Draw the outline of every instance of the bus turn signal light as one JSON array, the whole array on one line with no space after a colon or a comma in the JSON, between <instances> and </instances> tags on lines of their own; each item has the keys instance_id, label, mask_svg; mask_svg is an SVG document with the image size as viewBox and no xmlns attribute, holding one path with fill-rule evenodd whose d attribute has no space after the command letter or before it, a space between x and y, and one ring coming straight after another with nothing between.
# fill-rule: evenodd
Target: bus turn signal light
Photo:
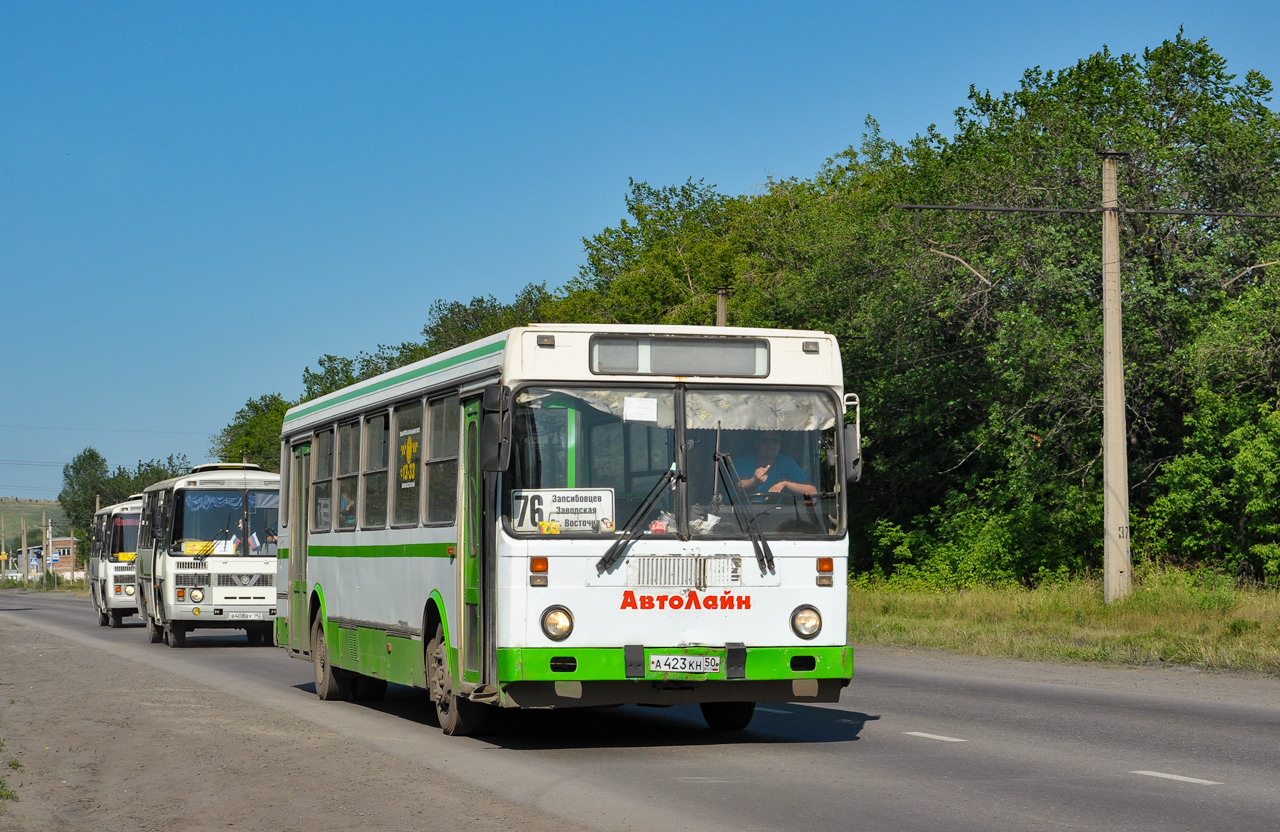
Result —
<instances>
[{"instance_id":1,"label":"bus turn signal light","mask_svg":"<svg viewBox=\"0 0 1280 832\"><path fill-rule=\"evenodd\" d=\"M833 558L817 558L817 572L819 573L816 579L816 585L829 587L834 585L832 571L833 573Z\"/></svg>"},{"instance_id":2,"label":"bus turn signal light","mask_svg":"<svg viewBox=\"0 0 1280 832\"><path fill-rule=\"evenodd\" d=\"M548 584L548 559L545 557L534 557L530 559L530 570L529 585L535 587L546 587Z\"/></svg>"}]
</instances>

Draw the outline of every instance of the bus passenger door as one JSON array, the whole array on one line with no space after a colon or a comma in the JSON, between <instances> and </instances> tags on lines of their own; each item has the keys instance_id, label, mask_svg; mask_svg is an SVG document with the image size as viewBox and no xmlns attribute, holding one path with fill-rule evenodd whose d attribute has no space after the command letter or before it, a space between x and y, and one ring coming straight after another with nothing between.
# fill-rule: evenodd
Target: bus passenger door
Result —
<instances>
[{"instance_id":1,"label":"bus passenger door","mask_svg":"<svg viewBox=\"0 0 1280 832\"><path fill-rule=\"evenodd\" d=\"M309 523L310 444L302 444L293 448L292 460L290 506L291 527L289 554L289 577L288 648L292 653L309 652L310 640L308 614L307 576L306 571Z\"/></svg>"},{"instance_id":2,"label":"bus passenger door","mask_svg":"<svg viewBox=\"0 0 1280 832\"><path fill-rule=\"evenodd\" d=\"M460 545L462 550L460 585L462 589L461 641L459 645L459 659L462 681L471 687L482 683L481 662L483 635L483 616L481 556L482 550L482 509L481 492L482 476L479 467L480 401L474 399L464 403L463 423L462 480L463 488L461 517L459 525Z\"/></svg>"}]
</instances>

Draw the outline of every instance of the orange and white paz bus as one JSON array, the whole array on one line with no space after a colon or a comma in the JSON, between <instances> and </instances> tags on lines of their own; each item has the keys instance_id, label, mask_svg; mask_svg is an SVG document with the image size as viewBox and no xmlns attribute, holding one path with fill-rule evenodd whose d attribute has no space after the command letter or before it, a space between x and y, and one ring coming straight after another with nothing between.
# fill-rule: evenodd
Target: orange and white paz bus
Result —
<instances>
[{"instance_id":1,"label":"orange and white paz bus","mask_svg":"<svg viewBox=\"0 0 1280 832\"><path fill-rule=\"evenodd\" d=\"M279 540L277 644L313 665L320 698L380 698L389 682L426 688L446 734L476 732L490 708L698 704L713 729L745 728L758 702L834 702L851 679L854 660L846 639L846 490L862 469L856 397L844 395L837 341L822 332L729 328L563 325L515 328L337 391L290 409L283 422L282 508Z\"/></svg>"}]
</instances>

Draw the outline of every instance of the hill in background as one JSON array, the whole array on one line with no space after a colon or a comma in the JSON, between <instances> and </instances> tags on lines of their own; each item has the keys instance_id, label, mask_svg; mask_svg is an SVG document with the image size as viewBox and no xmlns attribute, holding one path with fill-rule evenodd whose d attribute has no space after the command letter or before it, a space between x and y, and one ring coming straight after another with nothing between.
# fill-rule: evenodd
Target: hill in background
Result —
<instances>
[{"instance_id":1,"label":"hill in background","mask_svg":"<svg viewBox=\"0 0 1280 832\"><path fill-rule=\"evenodd\" d=\"M43 512L54 522L54 534L59 535L67 534L68 530L65 512L57 501L8 497L0 497L0 517L4 517L4 529L5 549L10 550L20 545L22 518L26 519L28 531L28 544L32 546L39 545L41 538L39 529Z\"/></svg>"}]
</instances>

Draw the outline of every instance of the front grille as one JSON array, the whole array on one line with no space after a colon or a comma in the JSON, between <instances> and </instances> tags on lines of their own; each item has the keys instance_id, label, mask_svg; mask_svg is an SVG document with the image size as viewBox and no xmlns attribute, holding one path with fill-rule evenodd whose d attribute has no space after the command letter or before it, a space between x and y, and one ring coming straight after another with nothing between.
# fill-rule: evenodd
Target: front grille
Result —
<instances>
[{"instance_id":1,"label":"front grille","mask_svg":"<svg viewBox=\"0 0 1280 832\"><path fill-rule=\"evenodd\" d=\"M210 586L210 573L187 573L173 575L173 586L188 587Z\"/></svg>"},{"instance_id":2,"label":"front grille","mask_svg":"<svg viewBox=\"0 0 1280 832\"><path fill-rule=\"evenodd\" d=\"M174 566L175 569L199 569L204 565L200 562L196 561L175 561Z\"/></svg>"},{"instance_id":3,"label":"front grille","mask_svg":"<svg viewBox=\"0 0 1280 832\"><path fill-rule=\"evenodd\" d=\"M699 557L695 556L670 556L666 557L638 557L630 559L628 565L628 584L643 587L671 587L704 589L709 586L723 587L741 584L741 558L734 556Z\"/></svg>"},{"instance_id":4,"label":"front grille","mask_svg":"<svg viewBox=\"0 0 1280 832\"><path fill-rule=\"evenodd\" d=\"M275 583L275 573L241 574L218 573L217 578L217 586L222 587L244 588L251 587L273 587Z\"/></svg>"},{"instance_id":5,"label":"front grille","mask_svg":"<svg viewBox=\"0 0 1280 832\"><path fill-rule=\"evenodd\" d=\"M115 565L113 568L113 572L118 573L129 573L131 574L135 572L135 567L131 564L127 564L123 565Z\"/></svg>"},{"instance_id":6,"label":"front grille","mask_svg":"<svg viewBox=\"0 0 1280 832\"><path fill-rule=\"evenodd\" d=\"M129 572L113 572L112 579L114 583L130 583L135 581L135 573L131 571Z\"/></svg>"}]
</instances>

